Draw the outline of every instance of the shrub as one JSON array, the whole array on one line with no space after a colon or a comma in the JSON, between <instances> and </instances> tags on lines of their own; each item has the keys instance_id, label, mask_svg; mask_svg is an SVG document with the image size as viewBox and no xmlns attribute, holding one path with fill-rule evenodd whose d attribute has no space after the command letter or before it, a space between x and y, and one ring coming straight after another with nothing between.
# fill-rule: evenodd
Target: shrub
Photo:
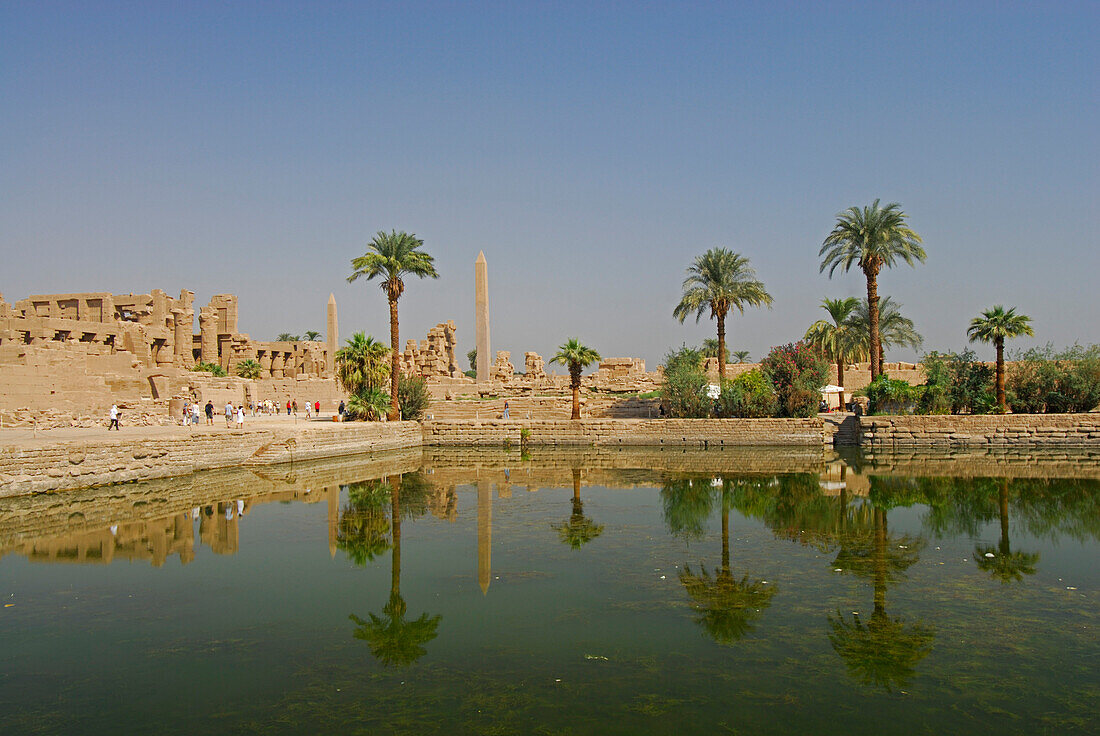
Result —
<instances>
[{"instance_id":1,"label":"shrub","mask_svg":"<svg viewBox=\"0 0 1100 736\"><path fill-rule=\"evenodd\" d=\"M736 417L757 418L776 416L778 408L775 391L771 383L758 368L724 382L718 402L718 417Z\"/></svg>"},{"instance_id":2,"label":"shrub","mask_svg":"<svg viewBox=\"0 0 1100 736\"><path fill-rule=\"evenodd\" d=\"M345 410L345 420L371 421L378 420L388 412L390 405L390 397L386 392L376 389L363 389L349 397Z\"/></svg>"},{"instance_id":3,"label":"shrub","mask_svg":"<svg viewBox=\"0 0 1100 736\"><path fill-rule=\"evenodd\" d=\"M821 399L820 389L825 385L828 376L829 362L819 350L801 341L795 343L774 347L761 362L761 368L774 387L780 415L791 417L813 417L818 411Z\"/></svg>"},{"instance_id":4,"label":"shrub","mask_svg":"<svg viewBox=\"0 0 1100 736\"><path fill-rule=\"evenodd\" d=\"M256 379L260 378L262 371L261 365L255 359L245 359L237 364L235 370L237 376L248 379Z\"/></svg>"},{"instance_id":5,"label":"shrub","mask_svg":"<svg viewBox=\"0 0 1100 736\"><path fill-rule=\"evenodd\" d=\"M398 400L402 419L409 420L418 420L422 418L431 400L425 379L418 376L400 376L398 386Z\"/></svg>"},{"instance_id":6,"label":"shrub","mask_svg":"<svg viewBox=\"0 0 1100 736\"><path fill-rule=\"evenodd\" d=\"M920 387L916 387L901 379L890 379L887 374L881 374L878 378L863 389L863 393L868 397L871 414L909 414L923 392Z\"/></svg>"},{"instance_id":7,"label":"shrub","mask_svg":"<svg viewBox=\"0 0 1100 736\"><path fill-rule=\"evenodd\" d=\"M206 363L197 363L191 370L197 372L208 372L217 377L226 377L227 375L226 371L218 364L206 362Z\"/></svg>"},{"instance_id":8,"label":"shrub","mask_svg":"<svg viewBox=\"0 0 1100 736\"><path fill-rule=\"evenodd\" d=\"M703 361L701 353L695 349L684 346L680 349L669 353L664 360L664 369L665 379L661 389L661 399L668 406L671 417L688 418L705 418L712 415L714 401L706 395L707 379L703 369Z\"/></svg>"},{"instance_id":9,"label":"shrub","mask_svg":"<svg viewBox=\"0 0 1100 736\"><path fill-rule=\"evenodd\" d=\"M1085 348L1078 345L1056 354L1049 344L1044 349L1032 349L1019 356L1009 370L1006 382L1006 388L1013 411L1023 413L1066 413L1090 411L1100 403L1100 346Z\"/></svg>"},{"instance_id":10,"label":"shrub","mask_svg":"<svg viewBox=\"0 0 1100 736\"><path fill-rule=\"evenodd\" d=\"M926 382L920 389L916 399L916 409L919 414L947 414L951 412L951 393L952 375L948 360L949 356L934 351L924 356L921 362L926 378Z\"/></svg>"},{"instance_id":11,"label":"shrub","mask_svg":"<svg viewBox=\"0 0 1100 736\"><path fill-rule=\"evenodd\" d=\"M994 369L976 360L976 354L968 349L961 353L948 356L948 363L951 379L949 394L952 413L986 414L991 412L996 405L994 386Z\"/></svg>"}]
</instances>

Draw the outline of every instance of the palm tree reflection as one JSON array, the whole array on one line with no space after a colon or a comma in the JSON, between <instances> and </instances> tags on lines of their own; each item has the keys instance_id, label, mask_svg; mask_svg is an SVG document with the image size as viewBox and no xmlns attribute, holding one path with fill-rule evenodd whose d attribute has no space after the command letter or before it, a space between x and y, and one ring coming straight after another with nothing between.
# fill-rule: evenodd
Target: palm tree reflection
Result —
<instances>
[{"instance_id":1,"label":"palm tree reflection","mask_svg":"<svg viewBox=\"0 0 1100 736\"><path fill-rule=\"evenodd\" d=\"M701 562L697 573L685 564L678 577L692 600L691 606L697 614L696 621L713 640L722 645L732 644L751 631L755 622L770 603L776 588L746 574L739 580L733 575L730 564L729 511L733 503L734 484L729 479L723 479L717 493L721 508L721 531L722 549L720 566L711 574ZM666 523L672 531L694 536L701 535L703 523L711 510L715 489L708 479L683 479L667 482L662 490Z\"/></svg>"},{"instance_id":2,"label":"palm tree reflection","mask_svg":"<svg viewBox=\"0 0 1100 736\"><path fill-rule=\"evenodd\" d=\"M380 615L369 613L367 620L353 614L349 618L357 625L354 634L355 638L366 641L373 656L387 666L407 666L427 653L423 644L435 639L441 615L429 616L427 612L412 620L406 620L407 606L400 593L402 494L407 498L405 515L415 517L427 511L426 497L429 486L420 473L409 473L402 476L394 477L388 487L390 499L390 525L392 533L391 586L389 598Z\"/></svg>"},{"instance_id":3,"label":"palm tree reflection","mask_svg":"<svg viewBox=\"0 0 1100 736\"><path fill-rule=\"evenodd\" d=\"M1024 575L1034 575L1040 557L1038 553L1012 551L1009 538L1008 494L1008 479L1003 479L999 485L998 498L1000 529L1001 533L999 543L996 548L989 545L980 545L975 548L974 555L978 567L1003 584L1022 580Z\"/></svg>"},{"instance_id":4,"label":"palm tree reflection","mask_svg":"<svg viewBox=\"0 0 1100 736\"><path fill-rule=\"evenodd\" d=\"M583 503L580 496L580 469L572 469L573 485L572 511L568 522L552 525L558 533L561 541L576 550L601 535L604 529L603 524L596 524L583 514Z\"/></svg>"}]
</instances>

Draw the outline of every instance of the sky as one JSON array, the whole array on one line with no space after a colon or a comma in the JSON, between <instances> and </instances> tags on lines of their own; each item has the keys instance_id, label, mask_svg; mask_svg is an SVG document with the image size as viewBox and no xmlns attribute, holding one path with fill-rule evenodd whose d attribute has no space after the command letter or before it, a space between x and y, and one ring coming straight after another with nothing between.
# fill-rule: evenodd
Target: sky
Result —
<instances>
[{"instance_id":1,"label":"sky","mask_svg":"<svg viewBox=\"0 0 1100 736\"><path fill-rule=\"evenodd\" d=\"M346 283L352 261L380 229L412 232L435 258L440 279L410 281L400 302L401 340L422 339L436 322L455 320L460 354L474 346L474 261L482 249L488 261L493 350L509 350L521 371L524 350L550 356L571 336L609 357L641 356L652 369L670 348L714 336L714 322L673 319L686 267L709 247L727 247L749 258L775 303L728 319L728 344L758 359L772 346L796 340L822 312L822 298L866 295L862 273L821 275L818 250L840 211L878 199L899 202L928 253L927 263L884 271L879 289L901 303L930 349L961 350L970 318L1000 302L1031 316L1037 337L1009 345L1100 343L1100 3L406 2L8 2L0 3L0 290L9 303L34 293L192 291L201 305L217 292L240 295L240 330L262 341L282 332L324 331L328 294L337 296L342 339L359 329L388 342L386 298L375 282ZM913 360L919 353L899 349L889 359Z\"/></svg>"}]
</instances>

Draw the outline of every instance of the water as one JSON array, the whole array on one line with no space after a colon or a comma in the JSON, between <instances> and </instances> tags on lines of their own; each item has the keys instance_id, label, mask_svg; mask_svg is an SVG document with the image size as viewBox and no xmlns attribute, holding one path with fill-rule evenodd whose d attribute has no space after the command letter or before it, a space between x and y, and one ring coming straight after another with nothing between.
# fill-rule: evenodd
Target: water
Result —
<instances>
[{"instance_id":1,"label":"water","mask_svg":"<svg viewBox=\"0 0 1100 736\"><path fill-rule=\"evenodd\" d=\"M1100 570L1100 459L1095 457L829 458L798 452L676 452L408 452L248 471L238 470L75 493L0 500L0 733L446 733L450 734L769 733L1100 733Z\"/></svg>"}]
</instances>

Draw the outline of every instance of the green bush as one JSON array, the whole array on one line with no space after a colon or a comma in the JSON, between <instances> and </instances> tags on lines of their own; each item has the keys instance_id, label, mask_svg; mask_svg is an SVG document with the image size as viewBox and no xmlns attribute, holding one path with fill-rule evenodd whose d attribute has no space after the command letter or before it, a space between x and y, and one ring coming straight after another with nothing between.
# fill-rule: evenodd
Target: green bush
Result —
<instances>
[{"instance_id":1,"label":"green bush","mask_svg":"<svg viewBox=\"0 0 1100 736\"><path fill-rule=\"evenodd\" d=\"M901 379L890 379L888 375L884 373L863 389L862 393L867 396L870 404L869 410L873 414L907 414L911 412L914 404L918 403L923 387L916 387Z\"/></svg>"},{"instance_id":2,"label":"green bush","mask_svg":"<svg viewBox=\"0 0 1100 736\"><path fill-rule=\"evenodd\" d=\"M705 394L708 382L703 369L703 359L700 351L684 346L678 350L672 351L665 357L664 364L665 379L661 389L662 402L667 406L672 417L683 418L706 418L712 415L714 401Z\"/></svg>"},{"instance_id":3,"label":"green bush","mask_svg":"<svg viewBox=\"0 0 1100 736\"><path fill-rule=\"evenodd\" d=\"M1015 413L1070 413L1090 411L1100 403L1100 346L1082 347L1078 345L1056 354L1048 344L1044 349L1032 349L1018 356L1009 369L1006 384L1008 402Z\"/></svg>"},{"instance_id":4,"label":"green bush","mask_svg":"<svg viewBox=\"0 0 1100 736\"><path fill-rule=\"evenodd\" d=\"M254 359L245 359L237 364L235 368L235 372L237 376L248 379L256 379L260 378L262 371L261 365Z\"/></svg>"},{"instance_id":5,"label":"green bush","mask_svg":"<svg viewBox=\"0 0 1100 736\"><path fill-rule=\"evenodd\" d=\"M820 390L827 382L829 361L818 349L800 341L796 343L774 347L761 362L761 368L774 387L780 415L790 417L808 417L816 415L820 407L821 395Z\"/></svg>"},{"instance_id":6,"label":"green bush","mask_svg":"<svg viewBox=\"0 0 1100 736\"><path fill-rule=\"evenodd\" d=\"M398 386L398 400L402 419L409 420L418 420L422 418L431 400L425 379L418 376L409 377L400 376Z\"/></svg>"},{"instance_id":7,"label":"green bush","mask_svg":"<svg viewBox=\"0 0 1100 736\"><path fill-rule=\"evenodd\" d=\"M918 414L947 414L951 412L951 396L952 374L948 361L949 357L934 351L924 356L921 362L926 378L925 384L920 388L919 393L916 397L916 408Z\"/></svg>"},{"instance_id":8,"label":"green bush","mask_svg":"<svg viewBox=\"0 0 1100 736\"><path fill-rule=\"evenodd\" d=\"M718 417L732 417L759 418L776 416L778 408L774 387L759 369L755 369L723 383L718 403Z\"/></svg>"},{"instance_id":9,"label":"green bush","mask_svg":"<svg viewBox=\"0 0 1100 736\"><path fill-rule=\"evenodd\" d=\"M197 363L191 370L197 372L208 372L217 377L226 377L227 373L220 365L213 363Z\"/></svg>"},{"instance_id":10,"label":"green bush","mask_svg":"<svg viewBox=\"0 0 1100 736\"><path fill-rule=\"evenodd\" d=\"M371 421L380 420L382 416L387 415L390 405L390 397L388 393L377 389L363 389L349 397L345 410L345 420Z\"/></svg>"}]
</instances>

